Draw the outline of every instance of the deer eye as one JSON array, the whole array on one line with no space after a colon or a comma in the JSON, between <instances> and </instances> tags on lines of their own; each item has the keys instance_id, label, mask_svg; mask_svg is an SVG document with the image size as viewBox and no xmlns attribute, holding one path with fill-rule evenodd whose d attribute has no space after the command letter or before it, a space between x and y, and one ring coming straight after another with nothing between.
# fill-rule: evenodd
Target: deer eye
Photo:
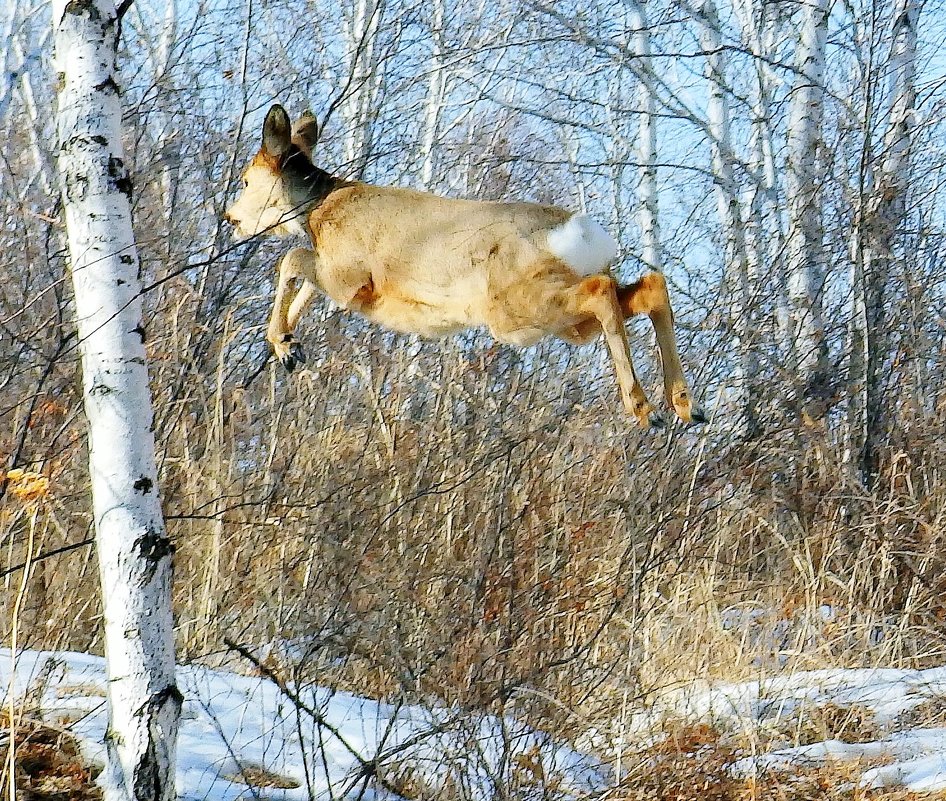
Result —
<instances>
[{"instance_id":1,"label":"deer eye","mask_svg":"<svg viewBox=\"0 0 946 801\"><path fill-rule=\"evenodd\" d=\"M245 178L242 179L243 187L246 188L248 187L248 180Z\"/></svg>"}]
</instances>

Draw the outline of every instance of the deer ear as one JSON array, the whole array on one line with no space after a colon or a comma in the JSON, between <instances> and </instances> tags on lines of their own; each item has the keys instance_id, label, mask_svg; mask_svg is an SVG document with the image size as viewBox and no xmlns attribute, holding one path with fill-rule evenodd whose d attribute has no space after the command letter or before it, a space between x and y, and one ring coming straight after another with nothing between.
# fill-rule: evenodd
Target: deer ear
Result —
<instances>
[{"instance_id":1,"label":"deer ear","mask_svg":"<svg viewBox=\"0 0 946 801\"><path fill-rule=\"evenodd\" d=\"M314 115L311 111L307 110L292 126L291 140L311 161L312 157L312 150L318 140L319 132L318 123Z\"/></svg>"},{"instance_id":2,"label":"deer ear","mask_svg":"<svg viewBox=\"0 0 946 801\"><path fill-rule=\"evenodd\" d=\"M291 141L291 127L289 118L284 108L280 104L275 104L270 109L264 121L262 140L262 148L268 154L277 158L282 157L289 148Z\"/></svg>"}]
</instances>

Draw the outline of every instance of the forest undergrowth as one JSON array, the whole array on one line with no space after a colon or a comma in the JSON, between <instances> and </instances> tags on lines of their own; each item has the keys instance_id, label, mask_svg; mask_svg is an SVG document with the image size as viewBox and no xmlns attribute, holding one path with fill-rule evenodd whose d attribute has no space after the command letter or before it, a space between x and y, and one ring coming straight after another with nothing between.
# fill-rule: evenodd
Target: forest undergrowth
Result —
<instances>
[{"instance_id":1,"label":"forest undergrowth","mask_svg":"<svg viewBox=\"0 0 946 801\"><path fill-rule=\"evenodd\" d=\"M744 745L729 731L667 717L640 729L640 716L668 693L714 681L736 681L829 667L929 667L944 663L943 530L946 497L942 419L900 419L872 490L865 490L825 426L787 429L755 443L726 443L714 425L641 433L607 400L584 404L564 381L556 398L547 384L513 382L502 403L485 409L467 401L468 388L497 380L493 362L509 355L492 347L475 355L421 353L443 372L419 409L396 363L370 353L368 366L328 344L318 366L288 381L271 367L260 378L252 402L246 390L211 389L199 414L200 397L159 407L162 499L176 550L175 606L179 659L257 671L232 645L258 655L260 667L294 686L325 684L374 698L513 715L613 764L631 777L612 798L908 798L904 795L818 795L811 788L838 780L844 766L746 782L721 769ZM49 486L25 501L12 480L2 508L8 598L13 599L26 561L29 577L19 609L18 634L21 647L100 651L97 582L81 495L84 454L79 422L64 397L37 406L30 432L66 443L45 470ZM825 735L843 738L856 728L821 722ZM798 732L780 741L802 743Z\"/></svg>"}]
</instances>

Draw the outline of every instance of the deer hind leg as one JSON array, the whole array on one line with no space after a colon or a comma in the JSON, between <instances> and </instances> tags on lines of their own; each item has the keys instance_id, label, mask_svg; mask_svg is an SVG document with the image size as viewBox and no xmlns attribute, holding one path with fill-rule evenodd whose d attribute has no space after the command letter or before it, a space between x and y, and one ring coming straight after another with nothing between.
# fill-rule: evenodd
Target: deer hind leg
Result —
<instances>
[{"instance_id":1,"label":"deer hind leg","mask_svg":"<svg viewBox=\"0 0 946 801\"><path fill-rule=\"evenodd\" d=\"M305 357L300 344L294 340L293 332L301 315L311 303L317 291L316 258L314 251L303 248L293 248L284 255L279 264L274 305L267 331L267 339L272 345L275 355L290 373L297 365L304 363ZM297 289L296 282L302 280L302 286Z\"/></svg>"},{"instance_id":2,"label":"deer hind leg","mask_svg":"<svg viewBox=\"0 0 946 801\"><path fill-rule=\"evenodd\" d=\"M596 324L604 334L614 364L624 406L638 421L645 429L651 425L662 425L662 421L647 398L635 372L624 322L624 315L618 301L615 280L607 275L595 275L586 278L568 291L569 299L574 311L582 317L593 316ZM592 323L586 319L579 321L575 327L577 334L592 333Z\"/></svg>"},{"instance_id":3,"label":"deer hind leg","mask_svg":"<svg viewBox=\"0 0 946 801\"><path fill-rule=\"evenodd\" d=\"M589 316L589 317L563 329L557 333L557 336L566 342L573 345L584 345L589 343L598 337L602 331L601 326L597 319Z\"/></svg>"},{"instance_id":4,"label":"deer hind leg","mask_svg":"<svg viewBox=\"0 0 946 801\"><path fill-rule=\"evenodd\" d=\"M628 317L639 314L648 314L655 331L661 360L666 401L685 422L707 422L704 413L694 404L682 369L673 328L673 314L664 276L657 272L649 272L633 284L618 289L618 298L624 316Z\"/></svg>"},{"instance_id":5,"label":"deer hind leg","mask_svg":"<svg viewBox=\"0 0 946 801\"><path fill-rule=\"evenodd\" d=\"M489 290L493 301L488 311L486 321L492 333L499 341L520 346L527 346L550 334L569 340L604 331L625 407L643 427L662 424L662 420L654 411L635 373L614 280L609 275L594 275L577 281L573 271L557 260L551 259L545 264L538 262L531 266L529 279L510 282L501 280Z\"/></svg>"}]
</instances>

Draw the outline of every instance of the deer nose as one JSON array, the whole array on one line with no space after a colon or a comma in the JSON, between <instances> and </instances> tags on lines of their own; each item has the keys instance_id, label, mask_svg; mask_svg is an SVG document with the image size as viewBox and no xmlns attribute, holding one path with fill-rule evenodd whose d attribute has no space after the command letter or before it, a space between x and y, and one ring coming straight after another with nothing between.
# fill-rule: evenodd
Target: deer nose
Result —
<instances>
[{"instance_id":1,"label":"deer nose","mask_svg":"<svg viewBox=\"0 0 946 801\"><path fill-rule=\"evenodd\" d=\"M229 210L224 212L223 216L225 221L233 226L234 222L234 221L230 214Z\"/></svg>"}]
</instances>

